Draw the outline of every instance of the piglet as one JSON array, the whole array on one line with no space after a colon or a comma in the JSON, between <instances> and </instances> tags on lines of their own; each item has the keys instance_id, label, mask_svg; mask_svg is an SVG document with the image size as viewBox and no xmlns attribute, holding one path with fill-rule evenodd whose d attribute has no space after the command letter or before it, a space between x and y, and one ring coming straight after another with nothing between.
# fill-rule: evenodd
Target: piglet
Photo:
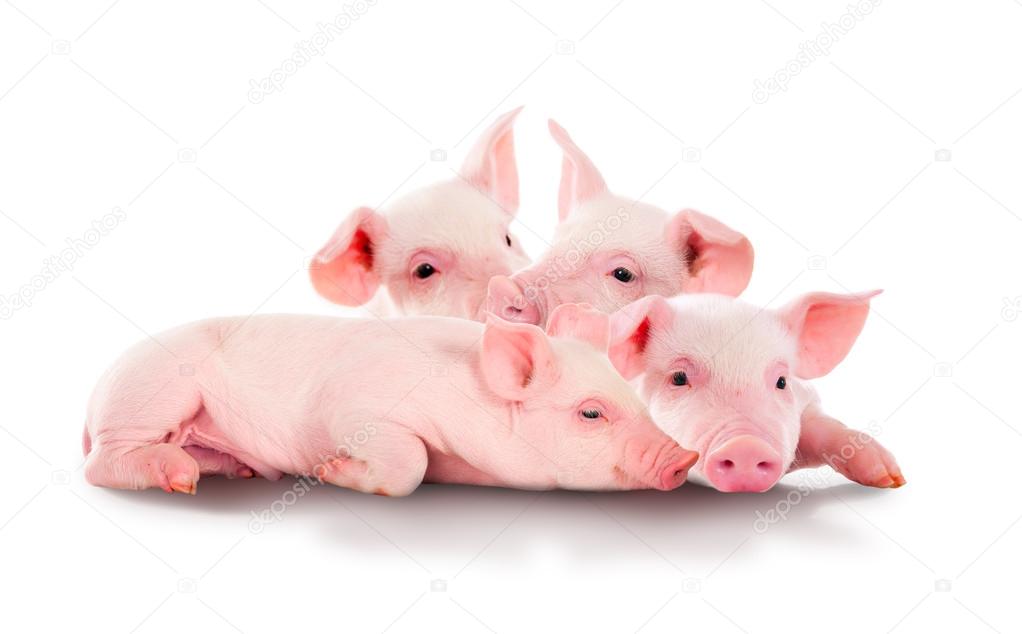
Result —
<instances>
[{"instance_id":1,"label":"piglet","mask_svg":"<svg viewBox=\"0 0 1022 634\"><path fill-rule=\"evenodd\" d=\"M898 487L906 482L892 455L866 433L850 429L823 413L817 395L807 381L828 374L848 353L864 325L869 309L869 300L880 291L858 295L810 293L777 310L762 309L720 294L688 295L667 300L656 295L634 302L612 316L611 358L624 377L635 378L656 422L673 438L702 455L690 474L693 480L727 492L768 490L789 470L828 464L851 480L873 487Z\"/></svg>"},{"instance_id":2,"label":"piglet","mask_svg":"<svg viewBox=\"0 0 1022 634\"><path fill-rule=\"evenodd\" d=\"M309 273L313 286L322 297L343 306L360 306L374 299L371 310L378 316L427 314L480 319L490 277L508 274L530 262L509 228L519 206L518 177L514 153L513 124L520 107L499 117L481 136L467 156L458 176L408 193L379 210L363 206L351 212L310 263Z\"/></svg>"},{"instance_id":3,"label":"piglet","mask_svg":"<svg viewBox=\"0 0 1022 634\"><path fill-rule=\"evenodd\" d=\"M558 202L559 222L550 250L533 265L511 276L495 277L489 284L488 308L505 319L542 325L557 304L583 301L610 313L630 302L651 294L670 296L693 292L715 292L735 296L746 288L753 270L753 248L745 236L707 215L688 209L671 214L654 206L610 193L600 172L557 122L549 121L550 132L564 152Z\"/></svg>"},{"instance_id":4,"label":"piglet","mask_svg":"<svg viewBox=\"0 0 1022 634\"><path fill-rule=\"evenodd\" d=\"M672 489L682 484L697 455L682 448L655 425L644 404L608 360L609 316L572 305L553 312L547 330L492 318L485 323L441 317L412 317L387 320L278 315L215 319L183 326L131 348L101 379L90 401L84 438L86 480L95 485L128 489L156 488L194 494L200 475L279 478L284 473L304 475L363 492L399 496L411 493L422 481L502 486L527 489Z\"/></svg>"}]
</instances>

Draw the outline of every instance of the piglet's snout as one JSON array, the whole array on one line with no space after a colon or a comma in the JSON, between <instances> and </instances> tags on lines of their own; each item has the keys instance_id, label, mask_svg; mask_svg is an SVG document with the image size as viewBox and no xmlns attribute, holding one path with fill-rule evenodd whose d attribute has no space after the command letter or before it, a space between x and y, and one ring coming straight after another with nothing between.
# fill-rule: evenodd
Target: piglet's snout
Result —
<instances>
[{"instance_id":1,"label":"piglet's snout","mask_svg":"<svg viewBox=\"0 0 1022 634\"><path fill-rule=\"evenodd\" d=\"M686 481L688 470L699 460L696 452L684 449L680 447L668 451L658 467L655 488L665 491L672 490L680 486Z\"/></svg>"},{"instance_id":2,"label":"piglet's snout","mask_svg":"<svg viewBox=\"0 0 1022 634\"><path fill-rule=\"evenodd\" d=\"M506 276L495 276L489 280L487 304L489 311L501 318L510 321L538 325L540 321L540 313L534 302L530 302L516 283Z\"/></svg>"},{"instance_id":3,"label":"piglet's snout","mask_svg":"<svg viewBox=\"0 0 1022 634\"><path fill-rule=\"evenodd\" d=\"M731 438L708 453L704 467L706 477L714 487L723 492L761 492L770 489L781 477L782 465L779 453L764 440L753 435L742 435Z\"/></svg>"},{"instance_id":4,"label":"piglet's snout","mask_svg":"<svg viewBox=\"0 0 1022 634\"><path fill-rule=\"evenodd\" d=\"M657 431L631 438L626 443L624 449L624 459L619 468L626 474L629 480L629 488L648 488L666 491L675 489L686 481L689 469L698 461L698 453L683 448L670 438Z\"/></svg>"}]
</instances>

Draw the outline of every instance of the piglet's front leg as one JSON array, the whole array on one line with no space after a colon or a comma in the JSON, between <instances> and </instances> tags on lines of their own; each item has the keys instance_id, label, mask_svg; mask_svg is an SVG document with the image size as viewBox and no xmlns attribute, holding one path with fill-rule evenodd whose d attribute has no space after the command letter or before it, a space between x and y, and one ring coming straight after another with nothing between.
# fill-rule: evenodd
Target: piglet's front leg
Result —
<instances>
[{"instance_id":1,"label":"piglet's front leg","mask_svg":"<svg viewBox=\"0 0 1022 634\"><path fill-rule=\"evenodd\" d=\"M819 405L814 403L804 410L801 420L801 433L798 446L796 462L792 466L792 470L827 465L851 480L867 486L882 488L896 488L904 485L906 481L892 454L870 435L862 431L849 428L837 420L823 413Z\"/></svg>"},{"instance_id":2,"label":"piglet's front leg","mask_svg":"<svg viewBox=\"0 0 1022 634\"><path fill-rule=\"evenodd\" d=\"M423 480L427 467L427 454L422 440L407 430L396 428L386 428L378 431L363 444L353 443L350 437L341 437L340 433L333 434L337 451L312 468L312 474L321 480L342 487L383 496L405 496L415 490Z\"/></svg>"}]
</instances>

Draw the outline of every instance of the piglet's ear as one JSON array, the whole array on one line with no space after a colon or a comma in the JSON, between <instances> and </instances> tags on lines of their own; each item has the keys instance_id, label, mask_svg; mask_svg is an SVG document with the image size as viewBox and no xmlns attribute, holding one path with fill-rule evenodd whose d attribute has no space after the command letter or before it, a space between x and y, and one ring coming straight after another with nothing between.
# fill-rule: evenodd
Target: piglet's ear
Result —
<instances>
[{"instance_id":1,"label":"piglet's ear","mask_svg":"<svg viewBox=\"0 0 1022 634\"><path fill-rule=\"evenodd\" d=\"M606 353L609 347L610 329L610 321L608 315L585 304L576 304L570 303L557 306L552 312L548 320L546 331L550 337L572 338L588 343L600 351Z\"/></svg>"},{"instance_id":2,"label":"piglet's ear","mask_svg":"<svg viewBox=\"0 0 1022 634\"><path fill-rule=\"evenodd\" d=\"M826 375L847 355L862 329L868 314L870 299L882 291L876 291L855 295L843 295L827 293L810 293L798 299L778 311L780 317L797 341L797 360L795 374L806 380Z\"/></svg>"},{"instance_id":3,"label":"piglet's ear","mask_svg":"<svg viewBox=\"0 0 1022 634\"><path fill-rule=\"evenodd\" d=\"M521 401L539 387L548 386L557 378L557 363L547 337L541 329L532 325L507 322L490 314L485 325L481 348L481 370L486 383L498 396L511 401Z\"/></svg>"},{"instance_id":4,"label":"piglet's ear","mask_svg":"<svg viewBox=\"0 0 1022 634\"><path fill-rule=\"evenodd\" d=\"M631 379L645 371L647 366L646 354L648 345L655 332L667 330L673 322L674 314L669 304L662 296L650 295L627 305L610 315L611 336L609 354L611 361L620 374L627 379Z\"/></svg>"},{"instance_id":5,"label":"piglet's ear","mask_svg":"<svg viewBox=\"0 0 1022 634\"><path fill-rule=\"evenodd\" d=\"M461 175L474 186L490 195L507 213L513 216L517 211L519 204L519 184L514 149L513 126L516 117L523 107L519 107L499 117L480 137L467 156L461 170Z\"/></svg>"},{"instance_id":6,"label":"piglet's ear","mask_svg":"<svg viewBox=\"0 0 1022 634\"><path fill-rule=\"evenodd\" d=\"M683 292L708 292L737 296L746 288L751 277L754 259L754 252L751 244L745 236L717 220L694 210L686 209L675 215L668 224L668 242L678 248L686 259L689 275L687 283L683 285Z\"/></svg>"},{"instance_id":7,"label":"piglet's ear","mask_svg":"<svg viewBox=\"0 0 1022 634\"><path fill-rule=\"evenodd\" d=\"M371 299L380 284L379 275L376 269L375 252L387 233L386 219L367 207L361 207L352 212L344 221L312 260L309 271L313 286L320 295L335 303L347 306L359 306Z\"/></svg>"},{"instance_id":8,"label":"piglet's ear","mask_svg":"<svg viewBox=\"0 0 1022 634\"><path fill-rule=\"evenodd\" d=\"M558 123L551 119L549 123L549 131L563 151L562 171L558 199L559 221L565 220L573 209L579 205L609 190L602 176L588 156L584 154L572 140L566 131Z\"/></svg>"}]
</instances>

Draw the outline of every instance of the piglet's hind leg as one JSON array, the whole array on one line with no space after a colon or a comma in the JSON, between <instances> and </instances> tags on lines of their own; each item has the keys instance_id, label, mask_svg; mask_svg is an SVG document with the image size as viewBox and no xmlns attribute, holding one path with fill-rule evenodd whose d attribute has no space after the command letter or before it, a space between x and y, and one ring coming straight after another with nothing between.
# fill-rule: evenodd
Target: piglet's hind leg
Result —
<instances>
[{"instance_id":1,"label":"piglet's hind leg","mask_svg":"<svg viewBox=\"0 0 1022 634\"><path fill-rule=\"evenodd\" d=\"M157 487L169 492L195 493L200 471L198 462L179 446L163 443L139 447L125 452L114 453L104 449L89 454L85 470L86 480L94 485L125 489L142 489Z\"/></svg>"}]
</instances>

